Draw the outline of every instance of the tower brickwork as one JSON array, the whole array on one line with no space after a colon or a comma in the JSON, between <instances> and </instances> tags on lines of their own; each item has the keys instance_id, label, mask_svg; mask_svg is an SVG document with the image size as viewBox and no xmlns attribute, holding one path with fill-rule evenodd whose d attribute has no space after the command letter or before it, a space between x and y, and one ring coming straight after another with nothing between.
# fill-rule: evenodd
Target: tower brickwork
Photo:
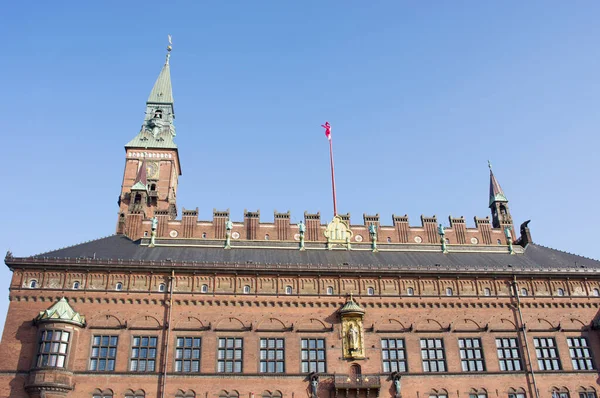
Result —
<instances>
[{"instance_id":1,"label":"tower brickwork","mask_svg":"<svg viewBox=\"0 0 600 398\"><path fill-rule=\"evenodd\" d=\"M141 227L140 220L149 219L159 215L174 220L177 216L176 197L179 177L181 173L177 146L174 141L175 133L174 118L175 118L169 60L170 56L170 46L166 61L153 87L146 104L146 110L144 120L139 132L130 142L125 145L126 154L125 167L119 201L119 213L117 229L117 233L124 234L133 239L141 238ZM137 225L132 225L133 220L127 220L131 215Z\"/></svg>"}]
</instances>

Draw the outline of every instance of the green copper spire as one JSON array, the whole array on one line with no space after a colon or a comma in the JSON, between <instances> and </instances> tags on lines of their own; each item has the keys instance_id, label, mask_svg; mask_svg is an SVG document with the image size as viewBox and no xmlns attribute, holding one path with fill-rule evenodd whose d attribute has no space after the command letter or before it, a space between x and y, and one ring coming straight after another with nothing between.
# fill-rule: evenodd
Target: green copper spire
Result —
<instances>
[{"instance_id":1,"label":"green copper spire","mask_svg":"<svg viewBox=\"0 0 600 398\"><path fill-rule=\"evenodd\" d=\"M85 317L76 312L69 304L64 297L43 312L42 310L35 319L36 322L62 322L74 324L80 326L85 326Z\"/></svg>"},{"instance_id":2,"label":"green copper spire","mask_svg":"<svg viewBox=\"0 0 600 398\"><path fill-rule=\"evenodd\" d=\"M146 112L144 122L138 135L124 147L129 148L165 148L176 149L177 147L173 140L175 136L174 115L174 104L170 72L170 57L172 49L171 36L169 36L169 43L165 63L154 85L146 103Z\"/></svg>"},{"instance_id":3,"label":"green copper spire","mask_svg":"<svg viewBox=\"0 0 600 398\"><path fill-rule=\"evenodd\" d=\"M488 166L490 170L490 191L489 206L491 207L494 202L508 202L508 200L503 192L503 191L495 177L492 170L492 166L490 161L488 161Z\"/></svg>"}]
</instances>

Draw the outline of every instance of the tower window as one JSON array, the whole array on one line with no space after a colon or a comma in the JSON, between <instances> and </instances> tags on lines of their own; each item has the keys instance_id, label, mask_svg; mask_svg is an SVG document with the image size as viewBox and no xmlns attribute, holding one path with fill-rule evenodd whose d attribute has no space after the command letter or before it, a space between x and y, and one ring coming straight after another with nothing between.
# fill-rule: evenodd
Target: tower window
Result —
<instances>
[{"instance_id":1,"label":"tower window","mask_svg":"<svg viewBox=\"0 0 600 398\"><path fill-rule=\"evenodd\" d=\"M33 279L31 280L30 280L29 284L29 288L36 288L38 287L38 283L37 280Z\"/></svg>"},{"instance_id":2,"label":"tower window","mask_svg":"<svg viewBox=\"0 0 600 398\"><path fill-rule=\"evenodd\" d=\"M115 290L120 291L123 289L123 284L121 282L117 282L119 283L116 283L115 288Z\"/></svg>"},{"instance_id":3,"label":"tower window","mask_svg":"<svg viewBox=\"0 0 600 398\"><path fill-rule=\"evenodd\" d=\"M160 283L162 284L159 284L158 289L159 292L165 292L166 288L166 285L164 283Z\"/></svg>"},{"instance_id":4,"label":"tower window","mask_svg":"<svg viewBox=\"0 0 600 398\"><path fill-rule=\"evenodd\" d=\"M153 182L150 186L150 190L152 191L156 191L156 184L154 183Z\"/></svg>"},{"instance_id":5,"label":"tower window","mask_svg":"<svg viewBox=\"0 0 600 398\"><path fill-rule=\"evenodd\" d=\"M203 284L201 287L201 293L207 293L208 291L208 286L207 284Z\"/></svg>"},{"instance_id":6,"label":"tower window","mask_svg":"<svg viewBox=\"0 0 600 398\"><path fill-rule=\"evenodd\" d=\"M154 117L155 118L162 119L162 110L155 110Z\"/></svg>"},{"instance_id":7,"label":"tower window","mask_svg":"<svg viewBox=\"0 0 600 398\"><path fill-rule=\"evenodd\" d=\"M80 288L80 283L79 281L75 281L73 284L72 288L76 290Z\"/></svg>"},{"instance_id":8,"label":"tower window","mask_svg":"<svg viewBox=\"0 0 600 398\"><path fill-rule=\"evenodd\" d=\"M140 204L141 202L141 194L137 193L134 198L134 204Z\"/></svg>"}]
</instances>

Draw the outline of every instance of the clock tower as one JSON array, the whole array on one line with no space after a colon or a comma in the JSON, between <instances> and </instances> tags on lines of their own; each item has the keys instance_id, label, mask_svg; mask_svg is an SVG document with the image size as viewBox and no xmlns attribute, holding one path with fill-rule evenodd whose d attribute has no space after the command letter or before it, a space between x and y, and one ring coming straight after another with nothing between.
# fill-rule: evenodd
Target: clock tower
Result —
<instances>
[{"instance_id":1,"label":"clock tower","mask_svg":"<svg viewBox=\"0 0 600 398\"><path fill-rule=\"evenodd\" d=\"M177 215L176 198L178 179L181 173L177 146L174 141L175 134L174 117L174 104L170 73L170 62L171 45L169 45L165 63L154 85L146 103L146 110L144 120L139 133L125 145L125 167L121 191L118 202L119 206L117 233L126 235L133 239L137 239L144 235L142 223L154 217L170 219L174 219Z\"/></svg>"}]
</instances>

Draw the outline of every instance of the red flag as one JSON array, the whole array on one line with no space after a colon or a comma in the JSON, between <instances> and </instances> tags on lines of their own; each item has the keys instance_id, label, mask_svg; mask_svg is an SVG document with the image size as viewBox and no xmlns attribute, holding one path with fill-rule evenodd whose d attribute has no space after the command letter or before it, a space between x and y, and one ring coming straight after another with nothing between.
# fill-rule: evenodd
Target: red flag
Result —
<instances>
[{"instance_id":1,"label":"red flag","mask_svg":"<svg viewBox=\"0 0 600 398\"><path fill-rule=\"evenodd\" d=\"M324 125L320 125L324 128L325 128L325 134L327 138L327 139L331 141L331 124L330 126L329 122L325 122L325 124Z\"/></svg>"}]
</instances>

